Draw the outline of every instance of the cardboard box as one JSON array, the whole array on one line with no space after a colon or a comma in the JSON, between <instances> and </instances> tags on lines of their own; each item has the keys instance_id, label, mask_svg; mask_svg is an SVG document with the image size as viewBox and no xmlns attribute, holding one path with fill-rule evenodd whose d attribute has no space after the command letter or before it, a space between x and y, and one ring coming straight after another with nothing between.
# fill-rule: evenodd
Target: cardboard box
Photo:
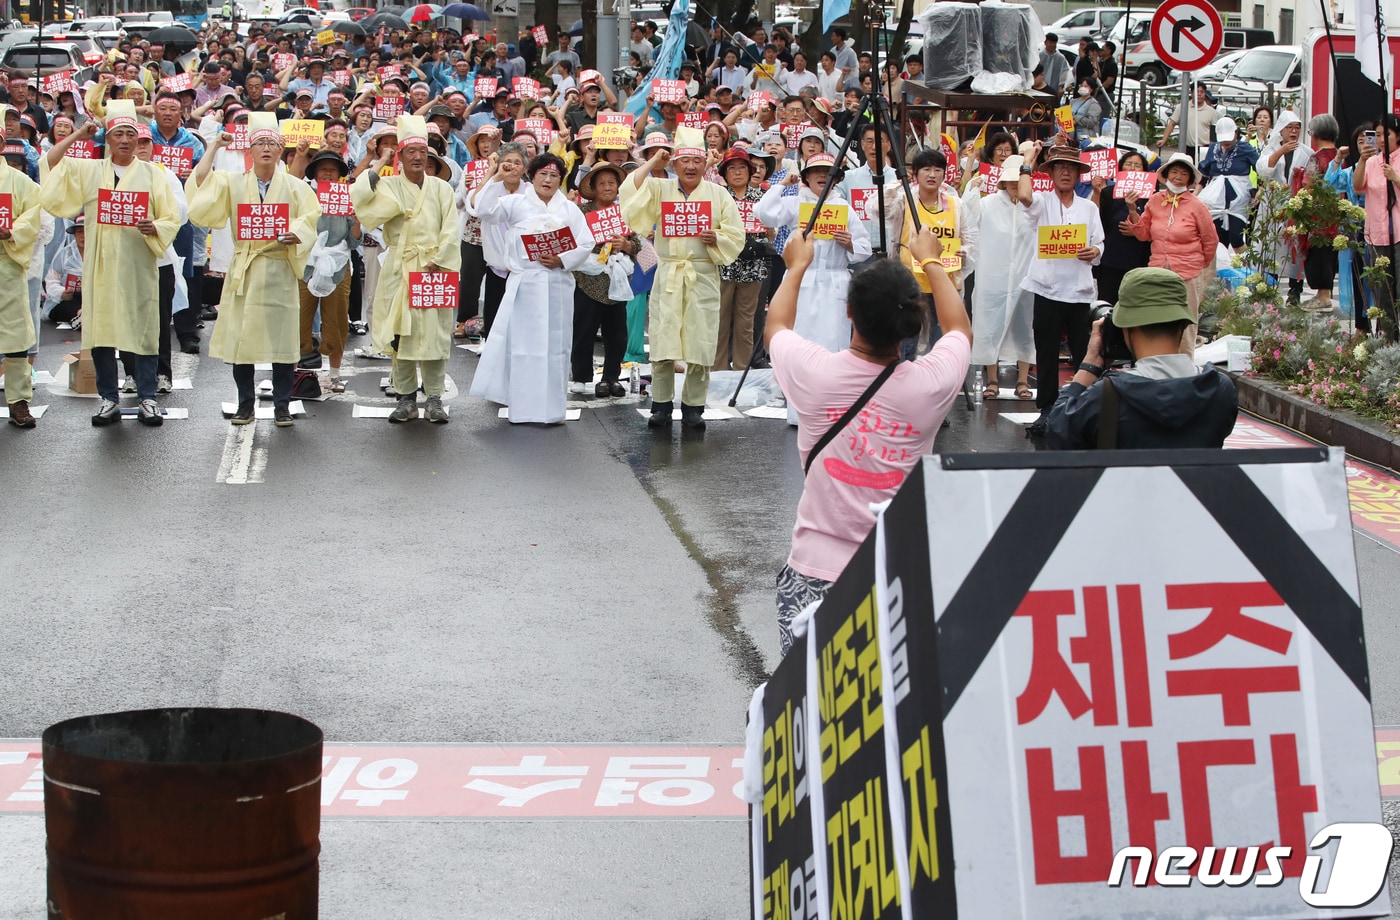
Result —
<instances>
[{"instance_id":1,"label":"cardboard box","mask_svg":"<svg viewBox=\"0 0 1400 920\"><path fill-rule=\"evenodd\" d=\"M75 392L82 394L93 394L97 393L95 371L90 350L82 349L78 353L65 355L63 359L64 365L68 378L68 387Z\"/></svg>"}]
</instances>

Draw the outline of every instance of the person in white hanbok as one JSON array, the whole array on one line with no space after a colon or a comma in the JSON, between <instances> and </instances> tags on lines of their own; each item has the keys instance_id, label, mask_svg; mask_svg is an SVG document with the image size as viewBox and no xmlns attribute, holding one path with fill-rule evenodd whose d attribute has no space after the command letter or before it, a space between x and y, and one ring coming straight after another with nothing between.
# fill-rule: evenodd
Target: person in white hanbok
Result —
<instances>
[{"instance_id":1,"label":"person in white hanbok","mask_svg":"<svg viewBox=\"0 0 1400 920\"><path fill-rule=\"evenodd\" d=\"M498 176L499 162L494 162L487 182L476 192L474 206L485 228L504 224L510 226L511 240L507 255L509 270L506 290L469 393L507 406L509 422L554 424L564 421L570 370L574 272L588 259L594 244L582 211L559 191L567 169L560 157L546 153L535 157L529 164L530 186L515 195L507 195ZM565 229L572 233L573 247L562 252L530 258L522 237Z\"/></svg>"},{"instance_id":2,"label":"person in white hanbok","mask_svg":"<svg viewBox=\"0 0 1400 920\"><path fill-rule=\"evenodd\" d=\"M1020 156L1010 156L1001 165L1001 181L996 190L978 202L979 240L981 251L987 255L986 271L980 271L972 296L973 343L971 357L972 366L986 366L986 395L995 396L998 391L998 366L1000 362L1015 363L1017 370L1016 395L1022 398L1030 398L1028 375L1035 353L1032 327L1033 296L1020 287L1036 248L1035 236L1023 211L1013 198L1023 161Z\"/></svg>"},{"instance_id":3,"label":"person in white hanbok","mask_svg":"<svg viewBox=\"0 0 1400 920\"><path fill-rule=\"evenodd\" d=\"M824 204L846 207L846 229L836 231L833 239L815 239L813 262L804 274L798 296L798 311L793 331L833 353L847 348L851 338L851 321L845 306L850 280L850 266L868 259L872 254L869 235L863 222L834 188ZM835 157L827 153L816 153L807 159L802 168L800 178L804 185L796 196L782 194L784 188L799 181L799 176L791 171L781 184L772 185L755 207L755 214L763 225L772 228L797 228L801 204L815 204L826 185ZM788 408L788 424L798 425L795 409Z\"/></svg>"}]
</instances>

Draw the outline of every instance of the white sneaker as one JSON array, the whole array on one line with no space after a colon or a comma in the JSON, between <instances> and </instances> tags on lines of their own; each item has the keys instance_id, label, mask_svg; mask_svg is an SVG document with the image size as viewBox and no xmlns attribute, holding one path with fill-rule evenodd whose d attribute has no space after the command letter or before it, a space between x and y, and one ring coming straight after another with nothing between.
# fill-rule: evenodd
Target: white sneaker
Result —
<instances>
[{"instance_id":1,"label":"white sneaker","mask_svg":"<svg viewBox=\"0 0 1400 920\"><path fill-rule=\"evenodd\" d=\"M159 374L156 393L162 395L170 394L173 388L171 378L164 375Z\"/></svg>"},{"instance_id":2,"label":"white sneaker","mask_svg":"<svg viewBox=\"0 0 1400 920\"><path fill-rule=\"evenodd\" d=\"M586 390L586 385L580 382L571 382L569 388L569 393L572 394L580 395L584 394Z\"/></svg>"},{"instance_id":3,"label":"white sneaker","mask_svg":"<svg viewBox=\"0 0 1400 920\"><path fill-rule=\"evenodd\" d=\"M133 376L127 375L124 380L119 391L130 394L137 392L137 387Z\"/></svg>"}]
</instances>

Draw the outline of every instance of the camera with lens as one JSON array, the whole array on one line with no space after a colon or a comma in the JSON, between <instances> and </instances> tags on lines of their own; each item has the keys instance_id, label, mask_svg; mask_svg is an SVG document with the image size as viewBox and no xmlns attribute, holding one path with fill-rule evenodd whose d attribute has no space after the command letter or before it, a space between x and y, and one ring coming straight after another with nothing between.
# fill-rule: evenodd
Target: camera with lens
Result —
<instances>
[{"instance_id":1,"label":"camera with lens","mask_svg":"<svg viewBox=\"0 0 1400 920\"><path fill-rule=\"evenodd\" d=\"M1104 320L1100 329L1101 343L1101 354L1107 368L1118 363L1130 363L1134 361L1134 357L1121 330L1113 324L1112 316L1114 305L1104 301L1097 301L1092 307L1090 320L1091 324L1101 319Z\"/></svg>"}]
</instances>

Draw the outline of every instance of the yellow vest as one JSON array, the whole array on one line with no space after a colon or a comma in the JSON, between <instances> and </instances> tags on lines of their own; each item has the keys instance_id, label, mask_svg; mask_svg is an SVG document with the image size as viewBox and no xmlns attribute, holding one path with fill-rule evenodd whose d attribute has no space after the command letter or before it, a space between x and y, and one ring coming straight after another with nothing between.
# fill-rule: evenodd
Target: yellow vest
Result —
<instances>
[{"instance_id":1,"label":"yellow vest","mask_svg":"<svg viewBox=\"0 0 1400 920\"><path fill-rule=\"evenodd\" d=\"M934 211L926 207L916 194L914 198L918 211L918 216L921 226L927 227L942 239L959 238L960 224L958 218L958 199L945 191L940 191L942 210ZM905 216L900 241L901 260L913 273L922 291L930 293L931 289L927 276L919 266L913 264L913 258L909 248L913 233L913 222L910 218L908 204L906 199ZM961 272L949 275L960 290Z\"/></svg>"}]
</instances>

